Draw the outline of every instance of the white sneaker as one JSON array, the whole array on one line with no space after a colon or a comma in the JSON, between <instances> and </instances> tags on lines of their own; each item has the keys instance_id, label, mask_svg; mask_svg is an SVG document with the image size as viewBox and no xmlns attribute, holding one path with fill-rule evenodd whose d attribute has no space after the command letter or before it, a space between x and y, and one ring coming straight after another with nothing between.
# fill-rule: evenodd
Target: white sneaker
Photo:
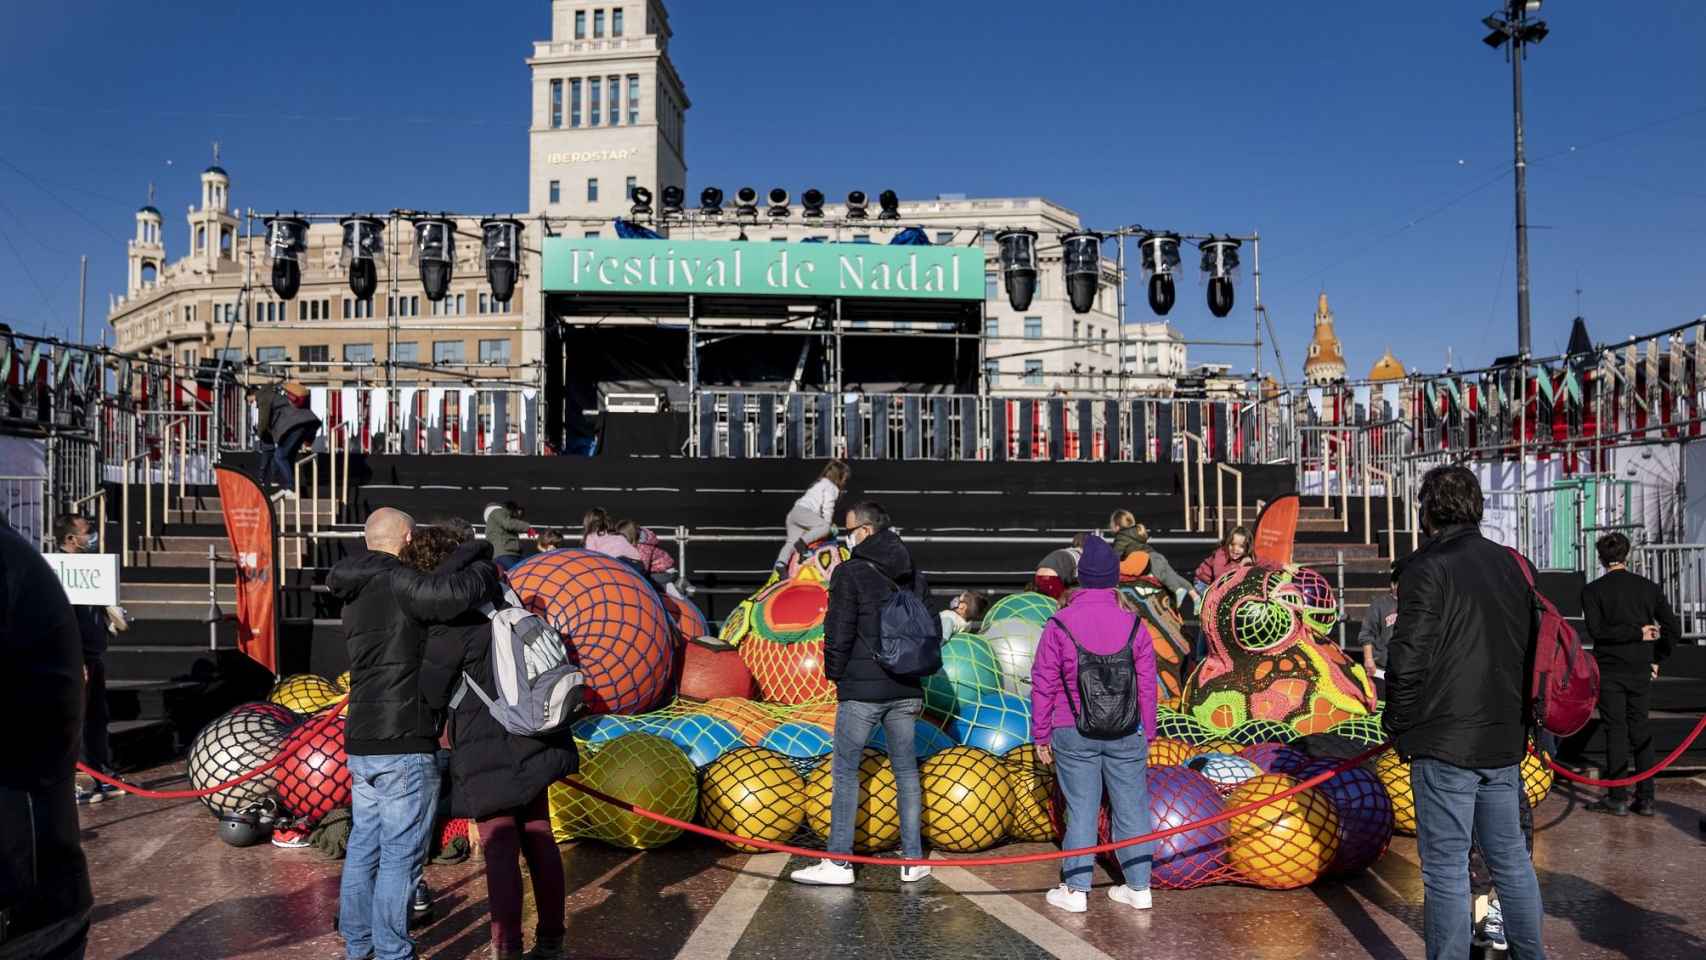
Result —
<instances>
[{"instance_id":1,"label":"white sneaker","mask_svg":"<svg viewBox=\"0 0 1706 960\"><path fill-rule=\"evenodd\" d=\"M1152 897L1150 889L1135 890L1124 884L1119 884L1109 888L1110 899L1127 905L1134 909L1144 910L1152 908Z\"/></svg>"},{"instance_id":2,"label":"white sneaker","mask_svg":"<svg viewBox=\"0 0 1706 960\"><path fill-rule=\"evenodd\" d=\"M900 878L902 882L911 883L920 881L930 876L932 867L926 866L906 866L901 869Z\"/></svg>"},{"instance_id":3,"label":"white sneaker","mask_svg":"<svg viewBox=\"0 0 1706 960\"><path fill-rule=\"evenodd\" d=\"M850 865L837 863L829 859L823 859L817 864L797 870L790 875L790 879L797 883L812 885L847 886L854 882L854 872Z\"/></svg>"},{"instance_id":4,"label":"white sneaker","mask_svg":"<svg viewBox=\"0 0 1706 960\"><path fill-rule=\"evenodd\" d=\"M1066 912L1075 913L1083 913L1087 911L1087 896L1085 892L1073 890L1063 884L1047 892L1046 899L1049 904Z\"/></svg>"}]
</instances>

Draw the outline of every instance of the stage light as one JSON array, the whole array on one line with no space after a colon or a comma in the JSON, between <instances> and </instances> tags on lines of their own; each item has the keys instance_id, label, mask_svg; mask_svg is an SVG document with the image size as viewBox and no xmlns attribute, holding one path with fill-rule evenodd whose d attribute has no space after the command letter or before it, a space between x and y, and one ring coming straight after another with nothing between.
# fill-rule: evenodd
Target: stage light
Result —
<instances>
[{"instance_id":1,"label":"stage light","mask_svg":"<svg viewBox=\"0 0 1706 960\"><path fill-rule=\"evenodd\" d=\"M824 217L824 208L825 198L823 193L819 190L813 188L805 191L802 197L802 217L815 219Z\"/></svg>"},{"instance_id":2,"label":"stage light","mask_svg":"<svg viewBox=\"0 0 1706 960\"><path fill-rule=\"evenodd\" d=\"M634 187L630 197L632 204L629 215L633 218L649 217L653 211L652 203L653 196L650 190L644 187Z\"/></svg>"},{"instance_id":3,"label":"stage light","mask_svg":"<svg viewBox=\"0 0 1706 960\"><path fill-rule=\"evenodd\" d=\"M1140 256L1142 271L1148 275L1148 301L1153 311L1158 315L1165 316L1172 308L1176 300L1173 272L1180 264L1180 236L1170 233L1150 233L1139 239Z\"/></svg>"},{"instance_id":4,"label":"stage light","mask_svg":"<svg viewBox=\"0 0 1706 960\"><path fill-rule=\"evenodd\" d=\"M1074 232L1061 237L1064 276L1072 309L1079 314L1088 313L1094 306L1101 279L1101 245L1103 238L1100 234L1089 232Z\"/></svg>"},{"instance_id":5,"label":"stage light","mask_svg":"<svg viewBox=\"0 0 1706 960\"><path fill-rule=\"evenodd\" d=\"M383 241L384 223L375 217L356 216L342 219L343 239L340 262L348 274L348 284L353 294L360 300L368 300L373 296L378 284L377 257L383 253Z\"/></svg>"},{"instance_id":6,"label":"stage light","mask_svg":"<svg viewBox=\"0 0 1706 960\"><path fill-rule=\"evenodd\" d=\"M847 209L846 218L850 220L862 220L868 218L868 200L866 195L863 191L855 190L848 194L846 203Z\"/></svg>"},{"instance_id":7,"label":"stage light","mask_svg":"<svg viewBox=\"0 0 1706 960\"><path fill-rule=\"evenodd\" d=\"M1037 232L1029 229L1002 230L996 236L1005 287L1011 308L1021 311L1028 309L1036 292L1038 275L1036 249Z\"/></svg>"},{"instance_id":8,"label":"stage light","mask_svg":"<svg viewBox=\"0 0 1706 960\"><path fill-rule=\"evenodd\" d=\"M490 218L482 221L483 251L487 276L493 298L500 303L508 303L512 298L519 273L524 225L518 220L506 218Z\"/></svg>"},{"instance_id":9,"label":"stage light","mask_svg":"<svg viewBox=\"0 0 1706 960\"><path fill-rule=\"evenodd\" d=\"M737 215L756 219L757 213L758 193L753 187L743 187L738 190L736 195L737 207Z\"/></svg>"},{"instance_id":10,"label":"stage light","mask_svg":"<svg viewBox=\"0 0 1706 960\"><path fill-rule=\"evenodd\" d=\"M1199 245L1201 252L1201 269L1208 277L1207 300L1210 311L1216 318L1224 318L1232 311L1235 297L1232 277L1239 264L1240 241L1229 237L1215 238L1211 236Z\"/></svg>"},{"instance_id":11,"label":"stage light","mask_svg":"<svg viewBox=\"0 0 1706 960\"><path fill-rule=\"evenodd\" d=\"M879 196L879 202L881 209L878 218L882 220L896 220L900 219L899 206L900 202L897 194L892 190L885 190Z\"/></svg>"},{"instance_id":12,"label":"stage light","mask_svg":"<svg viewBox=\"0 0 1706 960\"><path fill-rule=\"evenodd\" d=\"M662 192L662 203L661 212L664 217L678 217L683 215L684 211L685 193L681 187L671 185L664 188Z\"/></svg>"},{"instance_id":13,"label":"stage light","mask_svg":"<svg viewBox=\"0 0 1706 960\"><path fill-rule=\"evenodd\" d=\"M453 274L455 253L454 224L446 218L427 218L414 221L416 236L414 259L418 265L423 291L430 301L439 302L446 296Z\"/></svg>"},{"instance_id":14,"label":"stage light","mask_svg":"<svg viewBox=\"0 0 1706 960\"><path fill-rule=\"evenodd\" d=\"M773 219L783 219L791 216L790 197L788 191L782 188L773 188L768 192L769 207L766 214Z\"/></svg>"},{"instance_id":15,"label":"stage light","mask_svg":"<svg viewBox=\"0 0 1706 960\"><path fill-rule=\"evenodd\" d=\"M281 299L289 300L295 297L300 287L302 272L301 258L306 253L309 224L300 217L273 217L265 220L267 235L267 256L272 262L271 287Z\"/></svg>"},{"instance_id":16,"label":"stage light","mask_svg":"<svg viewBox=\"0 0 1706 960\"><path fill-rule=\"evenodd\" d=\"M702 190L700 198L700 215L707 217L720 217L723 212L722 206L724 194L720 188L708 187Z\"/></svg>"}]
</instances>

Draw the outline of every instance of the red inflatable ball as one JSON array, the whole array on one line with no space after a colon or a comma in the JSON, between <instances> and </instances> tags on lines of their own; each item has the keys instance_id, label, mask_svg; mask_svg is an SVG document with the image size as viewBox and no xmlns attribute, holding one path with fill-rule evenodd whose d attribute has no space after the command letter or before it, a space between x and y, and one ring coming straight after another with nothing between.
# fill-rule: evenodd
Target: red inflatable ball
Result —
<instances>
[{"instance_id":1,"label":"red inflatable ball","mask_svg":"<svg viewBox=\"0 0 1706 960\"><path fill-rule=\"evenodd\" d=\"M670 615L681 640L690 641L700 638L714 635L709 623L702 613L692 601L662 593L661 599Z\"/></svg>"},{"instance_id":2,"label":"red inflatable ball","mask_svg":"<svg viewBox=\"0 0 1706 960\"><path fill-rule=\"evenodd\" d=\"M587 681L585 704L588 712L630 714L648 710L669 696L673 685L677 630L654 587L633 567L605 555L581 550L559 550L531 557L510 570L507 579L528 608L546 619L565 638Z\"/></svg>"},{"instance_id":3,"label":"red inflatable ball","mask_svg":"<svg viewBox=\"0 0 1706 960\"><path fill-rule=\"evenodd\" d=\"M752 675L737 648L708 637L689 640L684 647L678 694L682 699L703 702L725 697L751 698L756 695L756 685Z\"/></svg>"},{"instance_id":4,"label":"red inflatable ball","mask_svg":"<svg viewBox=\"0 0 1706 960\"><path fill-rule=\"evenodd\" d=\"M294 816L310 821L316 821L338 807L350 805L352 786L344 744L346 720L340 715L326 725L319 722L326 714L319 714L287 737L279 750L285 758L278 767L278 795L283 808Z\"/></svg>"}]
</instances>

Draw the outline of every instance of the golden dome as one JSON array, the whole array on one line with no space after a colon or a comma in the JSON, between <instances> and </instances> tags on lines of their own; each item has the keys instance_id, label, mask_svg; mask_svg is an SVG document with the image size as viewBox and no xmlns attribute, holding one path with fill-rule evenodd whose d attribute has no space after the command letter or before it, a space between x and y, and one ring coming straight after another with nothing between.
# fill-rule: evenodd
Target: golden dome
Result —
<instances>
[{"instance_id":1,"label":"golden dome","mask_svg":"<svg viewBox=\"0 0 1706 960\"><path fill-rule=\"evenodd\" d=\"M1328 306L1327 296L1324 292L1320 295L1314 322L1314 333L1308 349L1304 370L1305 380L1312 384L1325 384L1343 380L1347 370L1340 343L1333 326L1333 316Z\"/></svg>"},{"instance_id":2,"label":"golden dome","mask_svg":"<svg viewBox=\"0 0 1706 960\"><path fill-rule=\"evenodd\" d=\"M1368 379L1377 382L1397 381L1405 379L1406 371L1402 364L1394 357L1388 347L1384 354L1372 367Z\"/></svg>"}]
</instances>

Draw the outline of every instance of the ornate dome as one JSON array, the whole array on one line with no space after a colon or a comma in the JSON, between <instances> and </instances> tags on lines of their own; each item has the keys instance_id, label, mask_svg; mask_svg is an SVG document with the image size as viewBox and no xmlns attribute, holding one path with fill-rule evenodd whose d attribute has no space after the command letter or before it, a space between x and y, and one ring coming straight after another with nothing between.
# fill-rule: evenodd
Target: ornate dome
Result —
<instances>
[{"instance_id":1,"label":"ornate dome","mask_svg":"<svg viewBox=\"0 0 1706 960\"><path fill-rule=\"evenodd\" d=\"M1395 381L1405 379L1406 371L1404 367L1394 356L1388 347L1384 354L1372 367L1368 377L1370 381L1381 382Z\"/></svg>"},{"instance_id":2,"label":"ornate dome","mask_svg":"<svg viewBox=\"0 0 1706 960\"><path fill-rule=\"evenodd\" d=\"M1341 346L1333 325L1333 316L1328 306L1327 296L1324 292L1320 295L1314 322L1314 333L1308 348L1304 371L1306 381L1311 384L1329 384L1345 379L1346 367Z\"/></svg>"}]
</instances>

